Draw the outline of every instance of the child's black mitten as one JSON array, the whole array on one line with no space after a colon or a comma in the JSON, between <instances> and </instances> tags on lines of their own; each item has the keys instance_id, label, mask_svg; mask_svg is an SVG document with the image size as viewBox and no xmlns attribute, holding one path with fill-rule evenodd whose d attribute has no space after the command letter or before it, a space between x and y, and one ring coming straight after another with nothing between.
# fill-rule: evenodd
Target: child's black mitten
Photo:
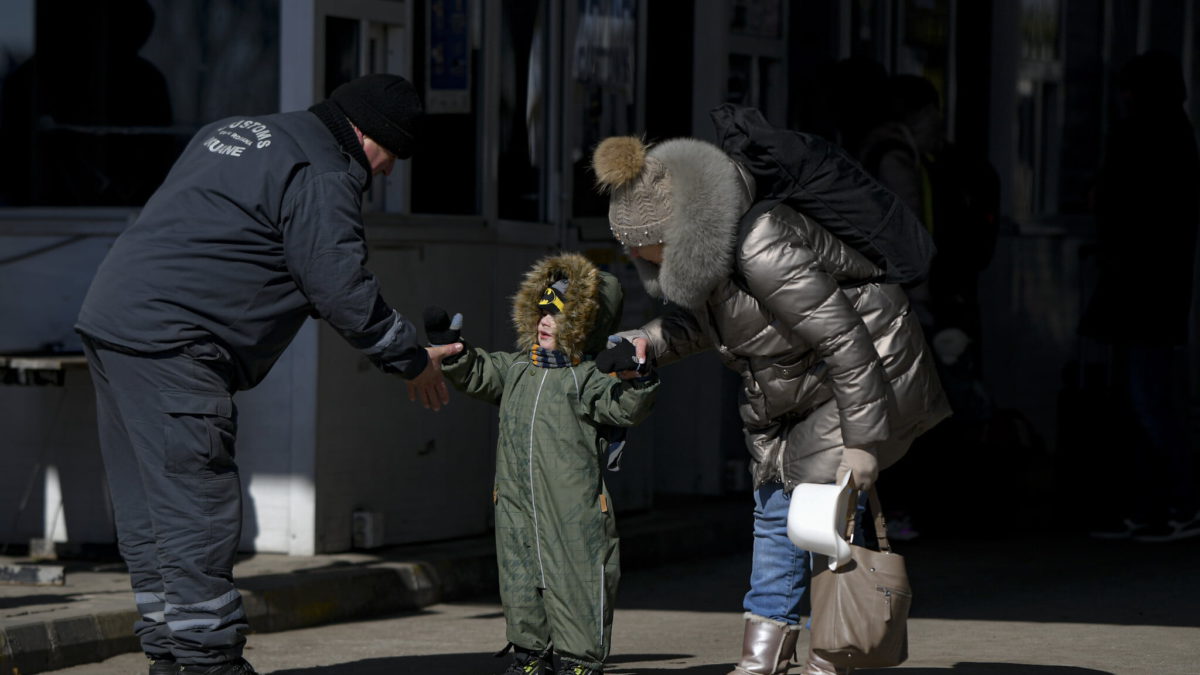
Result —
<instances>
[{"instance_id":1,"label":"child's black mitten","mask_svg":"<svg viewBox=\"0 0 1200 675\"><path fill-rule=\"evenodd\" d=\"M647 363L639 363L636 358L636 347L631 341L611 335L609 342L614 345L600 352L597 356L595 361L597 369L606 373L611 373L629 371L635 371L644 375L649 369Z\"/></svg>"},{"instance_id":2,"label":"child's black mitten","mask_svg":"<svg viewBox=\"0 0 1200 675\"><path fill-rule=\"evenodd\" d=\"M431 346L437 346L456 343L461 341L461 330L463 318L461 313L456 313L452 320L446 310L438 306L428 306L424 311L424 327L428 341Z\"/></svg>"}]
</instances>

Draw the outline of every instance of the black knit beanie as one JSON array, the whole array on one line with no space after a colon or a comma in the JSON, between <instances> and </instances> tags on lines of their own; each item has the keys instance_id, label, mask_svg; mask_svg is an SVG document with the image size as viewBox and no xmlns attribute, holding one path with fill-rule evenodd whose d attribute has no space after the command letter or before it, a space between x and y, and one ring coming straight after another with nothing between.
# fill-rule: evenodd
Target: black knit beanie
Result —
<instances>
[{"instance_id":1,"label":"black knit beanie","mask_svg":"<svg viewBox=\"0 0 1200 675\"><path fill-rule=\"evenodd\" d=\"M399 158L404 159L411 157L416 143L417 129L424 110L421 101L412 83L399 76L390 74L369 74L341 85L332 92L329 99L362 133Z\"/></svg>"}]
</instances>

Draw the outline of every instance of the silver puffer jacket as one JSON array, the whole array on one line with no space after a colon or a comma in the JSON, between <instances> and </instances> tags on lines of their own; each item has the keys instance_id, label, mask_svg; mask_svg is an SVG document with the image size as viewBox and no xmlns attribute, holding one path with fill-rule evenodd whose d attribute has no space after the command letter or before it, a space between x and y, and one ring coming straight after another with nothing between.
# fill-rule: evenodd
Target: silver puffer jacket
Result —
<instances>
[{"instance_id":1,"label":"silver puffer jacket","mask_svg":"<svg viewBox=\"0 0 1200 675\"><path fill-rule=\"evenodd\" d=\"M723 208L708 208L679 219L668 234L661 267L638 259L634 261L649 293L675 303L665 314L625 337L645 336L660 367L708 348L717 349L726 365L741 375L743 386L740 409L754 466L754 487L780 479L788 489L800 482L832 482L845 446L875 449L882 469L902 457L914 438L950 414L929 350L903 290L896 285L865 282L881 274L873 263L811 220L787 206L779 206L756 219L739 241L736 222L727 213L745 211L753 193L753 180L732 161L740 179L734 189L711 185L705 186L704 202L724 201Z\"/></svg>"}]
</instances>

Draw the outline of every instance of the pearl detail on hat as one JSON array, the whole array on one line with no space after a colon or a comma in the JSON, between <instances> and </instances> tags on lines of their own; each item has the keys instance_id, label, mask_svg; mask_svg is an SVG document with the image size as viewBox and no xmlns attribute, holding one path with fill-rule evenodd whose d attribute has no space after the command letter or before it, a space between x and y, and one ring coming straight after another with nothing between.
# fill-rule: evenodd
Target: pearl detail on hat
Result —
<instances>
[{"instance_id":1,"label":"pearl detail on hat","mask_svg":"<svg viewBox=\"0 0 1200 675\"><path fill-rule=\"evenodd\" d=\"M654 239L653 237L645 236L645 232L640 232L641 236L632 233L623 235L619 230L610 223L610 230L619 243L626 246L644 246L655 245L664 243L664 239L660 238Z\"/></svg>"},{"instance_id":2,"label":"pearl detail on hat","mask_svg":"<svg viewBox=\"0 0 1200 675\"><path fill-rule=\"evenodd\" d=\"M663 242L665 229L673 222L674 205L672 199L671 186L672 178L666 166L654 157L647 156L641 171L630 180L613 188L610 198L609 213L610 228L617 239L626 245L645 246Z\"/></svg>"}]
</instances>

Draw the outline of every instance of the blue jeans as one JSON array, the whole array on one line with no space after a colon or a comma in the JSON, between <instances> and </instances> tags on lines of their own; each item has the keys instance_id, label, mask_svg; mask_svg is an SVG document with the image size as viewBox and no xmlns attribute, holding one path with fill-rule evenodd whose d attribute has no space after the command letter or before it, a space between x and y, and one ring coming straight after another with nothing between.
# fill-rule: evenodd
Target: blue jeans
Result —
<instances>
[{"instance_id":1,"label":"blue jeans","mask_svg":"<svg viewBox=\"0 0 1200 675\"><path fill-rule=\"evenodd\" d=\"M796 546L787 538L787 519L791 495L780 482L763 486L755 491L754 530L754 543L750 589L744 599L744 610L753 614L791 625L800 623L802 606L811 576L810 554Z\"/></svg>"}]
</instances>

